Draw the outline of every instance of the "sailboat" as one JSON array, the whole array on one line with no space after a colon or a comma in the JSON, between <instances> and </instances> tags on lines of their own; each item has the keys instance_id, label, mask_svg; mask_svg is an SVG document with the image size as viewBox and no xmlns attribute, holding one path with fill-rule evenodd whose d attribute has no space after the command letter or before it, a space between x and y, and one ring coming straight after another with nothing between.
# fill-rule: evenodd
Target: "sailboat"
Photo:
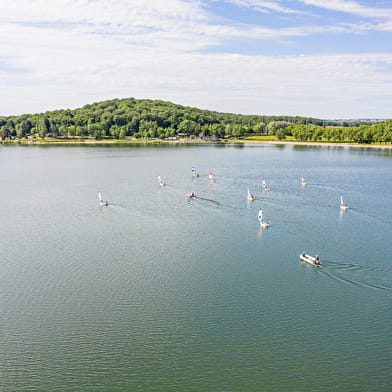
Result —
<instances>
[{"instance_id":1,"label":"sailboat","mask_svg":"<svg viewBox=\"0 0 392 392\"><path fill-rule=\"evenodd\" d=\"M250 201L255 199L254 195L251 194L249 188L247 190L247 199L250 200Z\"/></svg>"},{"instance_id":2,"label":"sailboat","mask_svg":"<svg viewBox=\"0 0 392 392\"><path fill-rule=\"evenodd\" d=\"M308 183L304 181L304 176L301 176L301 185L303 186L308 185Z\"/></svg>"},{"instance_id":3,"label":"sailboat","mask_svg":"<svg viewBox=\"0 0 392 392\"><path fill-rule=\"evenodd\" d=\"M262 185L264 191L269 191L270 189L267 185L265 180L263 180Z\"/></svg>"},{"instance_id":4,"label":"sailboat","mask_svg":"<svg viewBox=\"0 0 392 392\"><path fill-rule=\"evenodd\" d=\"M350 209L349 208L349 207L346 203L345 205L342 197L341 195L340 197L340 208L344 210Z\"/></svg>"},{"instance_id":5,"label":"sailboat","mask_svg":"<svg viewBox=\"0 0 392 392\"><path fill-rule=\"evenodd\" d=\"M262 210L259 210L258 217L258 219L260 223L261 227L269 227L269 222L264 222L263 215L263 214Z\"/></svg>"},{"instance_id":6,"label":"sailboat","mask_svg":"<svg viewBox=\"0 0 392 392\"><path fill-rule=\"evenodd\" d=\"M213 176L213 174L211 171L209 174L209 178L211 181L212 182L216 182L216 180Z\"/></svg>"},{"instance_id":7,"label":"sailboat","mask_svg":"<svg viewBox=\"0 0 392 392\"><path fill-rule=\"evenodd\" d=\"M167 184L162 180L161 176L158 176L158 179L159 183L161 186L165 186Z\"/></svg>"},{"instance_id":8,"label":"sailboat","mask_svg":"<svg viewBox=\"0 0 392 392\"><path fill-rule=\"evenodd\" d=\"M192 167L192 175L195 177L199 177L199 175L196 171L195 167L193 165Z\"/></svg>"},{"instance_id":9,"label":"sailboat","mask_svg":"<svg viewBox=\"0 0 392 392\"><path fill-rule=\"evenodd\" d=\"M109 205L108 201L103 201L102 198L100 191L98 194L98 200L101 206L107 206Z\"/></svg>"}]
</instances>

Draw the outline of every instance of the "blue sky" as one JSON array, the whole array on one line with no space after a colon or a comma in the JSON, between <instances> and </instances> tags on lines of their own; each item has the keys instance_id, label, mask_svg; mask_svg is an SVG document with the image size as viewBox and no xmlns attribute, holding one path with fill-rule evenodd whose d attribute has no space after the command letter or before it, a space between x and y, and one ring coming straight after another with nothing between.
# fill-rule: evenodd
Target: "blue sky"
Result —
<instances>
[{"instance_id":1,"label":"blue sky","mask_svg":"<svg viewBox=\"0 0 392 392\"><path fill-rule=\"evenodd\" d=\"M73 0L14 0L1 5L0 25L0 115L40 112L56 109L78 107L88 103L119 97L162 99L189 106L234 113L313 116L323 118L391 118L392 76L392 1L347 0Z\"/></svg>"}]
</instances>

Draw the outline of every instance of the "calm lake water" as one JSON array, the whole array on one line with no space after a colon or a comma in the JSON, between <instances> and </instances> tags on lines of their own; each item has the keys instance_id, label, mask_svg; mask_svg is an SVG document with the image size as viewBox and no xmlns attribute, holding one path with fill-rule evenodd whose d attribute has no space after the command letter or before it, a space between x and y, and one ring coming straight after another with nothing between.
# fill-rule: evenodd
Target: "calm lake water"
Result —
<instances>
[{"instance_id":1,"label":"calm lake water","mask_svg":"<svg viewBox=\"0 0 392 392\"><path fill-rule=\"evenodd\" d=\"M0 307L0 391L186 391L196 392L311 391L392 391L392 151L335 147L310 147L262 145L232 146L204 146L114 147L110 146L76 147L0 146ZM318 269L298 261L301 251L320 256L325 266ZM257 217L260 207L271 226L261 230ZM111 205L101 208L96 197L99 191ZM340 194L351 208L345 212L339 209ZM247 186L257 198L252 203L246 200ZM261 192L261 180L265 179L272 191ZM194 164L201 177L192 178L191 168ZM200 198L188 200L185 193L193 192ZM217 183L209 182L208 172L213 171ZM169 184L159 187L158 174ZM309 184L301 188L301 174Z\"/></svg>"}]
</instances>

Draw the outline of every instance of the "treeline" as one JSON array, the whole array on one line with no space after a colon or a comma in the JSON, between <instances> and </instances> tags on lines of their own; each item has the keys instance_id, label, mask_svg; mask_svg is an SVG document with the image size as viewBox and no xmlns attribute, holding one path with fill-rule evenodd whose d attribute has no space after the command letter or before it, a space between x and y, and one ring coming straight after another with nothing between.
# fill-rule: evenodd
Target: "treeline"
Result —
<instances>
[{"instance_id":1,"label":"treeline","mask_svg":"<svg viewBox=\"0 0 392 392\"><path fill-rule=\"evenodd\" d=\"M115 99L96 103L73 110L58 110L37 114L26 114L18 116L0 117L0 137L4 140L8 138L25 138L30 136L63 138L76 136L83 137L91 136L97 139L110 138L124 138L130 136L138 138L167 138L182 134L186 136L194 135L222 137L228 136L239 137L246 135L271 133L270 122L279 121L289 124L305 124L322 125L324 121L313 118L282 116L267 116L243 115L222 113L177 105L169 102L154 100L143 100L131 98L125 99Z\"/></svg>"},{"instance_id":2,"label":"treeline","mask_svg":"<svg viewBox=\"0 0 392 392\"><path fill-rule=\"evenodd\" d=\"M280 128L274 128L274 134L281 140L288 136L293 136L295 140L302 141L320 141L343 142L351 142L367 144L376 143L392 143L392 120L388 120L384 122L371 125L362 125L355 127L333 127L327 126L325 127L313 125L312 126L299 124L292 125Z\"/></svg>"},{"instance_id":3,"label":"treeline","mask_svg":"<svg viewBox=\"0 0 392 392\"><path fill-rule=\"evenodd\" d=\"M238 138L255 135L273 135L282 140L287 136L291 136L300 141L343 141L363 143L390 143L392 139L392 120L371 125L365 123L355 126L336 121L329 121L313 118L281 116L246 115L222 113L183 106L163 101L128 98L110 100L83 106L82 108L50 111L38 114L27 114L16 116L0 117L0 136L1 140L37 137L71 138L76 137L92 137L98 139L122 139L127 137L146 138L168 138L180 135L186 137L193 135L203 137L208 137L212 136L217 138L232 137Z\"/></svg>"}]
</instances>

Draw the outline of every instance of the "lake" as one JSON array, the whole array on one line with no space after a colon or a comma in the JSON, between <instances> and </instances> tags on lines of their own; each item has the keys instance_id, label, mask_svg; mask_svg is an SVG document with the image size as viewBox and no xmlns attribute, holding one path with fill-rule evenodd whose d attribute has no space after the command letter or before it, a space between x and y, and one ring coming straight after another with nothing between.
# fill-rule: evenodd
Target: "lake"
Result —
<instances>
[{"instance_id":1,"label":"lake","mask_svg":"<svg viewBox=\"0 0 392 392\"><path fill-rule=\"evenodd\" d=\"M256 145L150 146L0 146L0 264L0 391L187 391L193 392L314 391L392 391L392 150L339 147ZM316 268L299 261L301 251L320 256L324 266ZM261 229L257 216L261 208L271 227ZM98 205L98 192L111 204L106 207ZM350 207L346 212L339 208L341 194ZM260 182L265 179L271 190L263 193ZM247 202L247 187L257 198ZM207 176L211 170L217 180L214 184ZM168 185L161 187L157 180L158 174ZM194 192L197 199L187 199L187 192ZM191 176L194 165L200 177ZM301 186L301 175L309 185Z\"/></svg>"}]
</instances>

